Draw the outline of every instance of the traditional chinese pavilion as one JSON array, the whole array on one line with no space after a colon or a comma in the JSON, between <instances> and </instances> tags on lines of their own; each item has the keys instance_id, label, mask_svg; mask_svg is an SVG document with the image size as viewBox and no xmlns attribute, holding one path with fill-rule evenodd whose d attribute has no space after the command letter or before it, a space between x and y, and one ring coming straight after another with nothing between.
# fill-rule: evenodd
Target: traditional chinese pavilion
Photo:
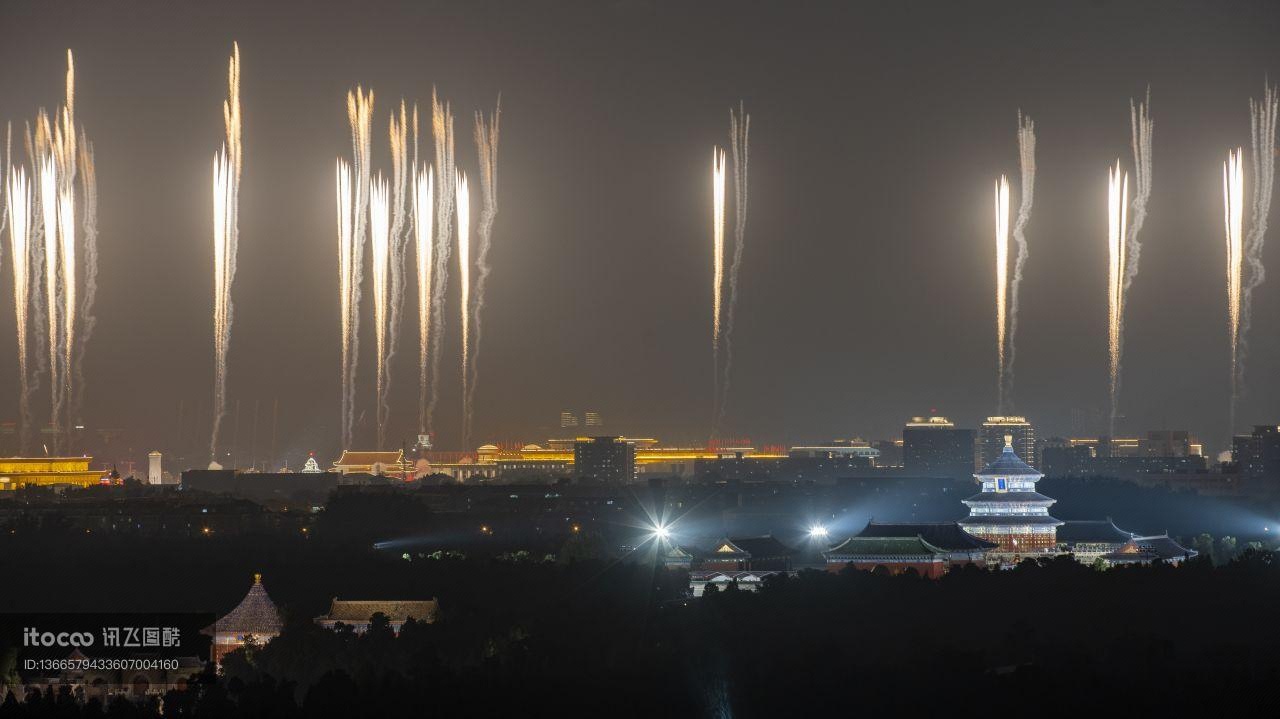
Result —
<instances>
[{"instance_id":1,"label":"traditional chinese pavilion","mask_svg":"<svg viewBox=\"0 0 1280 719\"><path fill-rule=\"evenodd\" d=\"M222 658L228 653L244 646L250 637L259 646L279 635L283 625L279 610L267 594L262 584L262 574L255 574L253 583L243 600L227 614L216 620L211 629L214 637L213 646L213 659L219 666Z\"/></svg>"},{"instance_id":2,"label":"traditional chinese pavilion","mask_svg":"<svg viewBox=\"0 0 1280 719\"><path fill-rule=\"evenodd\" d=\"M970 508L970 515L957 523L968 533L997 544L999 548L992 552L1016 560L1021 556L1052 551L1056 548L1056 530L1063 522L1049 515L1048 508L1057 501L1037 492L1035 485L1044 475L1018 457L1012 448L1012 437L1006 434L1003 454L974 476L981 486L981 492L962 501Z\"/></svg>"}]
</instances>

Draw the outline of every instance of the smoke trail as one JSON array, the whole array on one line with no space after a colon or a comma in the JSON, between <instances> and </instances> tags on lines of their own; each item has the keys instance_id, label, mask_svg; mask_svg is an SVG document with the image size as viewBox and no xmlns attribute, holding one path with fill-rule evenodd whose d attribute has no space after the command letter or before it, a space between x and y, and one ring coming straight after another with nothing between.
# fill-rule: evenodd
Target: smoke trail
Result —
<instances>
[{"instance_id":1,"label":"smoke trail","mask_svg":"<svg viewBox=\"0 0 1280 719\"><path fill-rule=\"evenodd\" d=\"M358 366L358 340L364 243L367 226L370 183L371 123L374 101L374 91L364 92L358 85L347 97L348 117L352 135L353 162L348 171L347 199L339 198L339 215L349 221L349 227L340 232L340 240L346 243L346 254L341 285L344 293L343 344L343 410L342 437L344 449L352 446L355 422L355 389ZM342 164L339 168L339 194L342 195Z\"/></svg>"},{"instance_id":2,"label":"smoke trail","mask_svg":"<svg viewBox=\"0 0 1280 719\"><path fill-rule=\"evenodd\" d=\"M451 237L456 176L454 157L454 119L448 103L441 104L433 88L432 101L432 123L435 152L435 167L440 183L436 190L436 211L435 260L432 297L432 306L430 392L426 415L427 433L434 433L434 414L437 403L444 328L443 308L448 281L448 264L452 253Z\"/></svg>"},{"instance_id":3,"label":"smoke trail","mask_svg":"<svg viewBox=\"0 0 1280 719\"><path fill-rule=\"evenodd\" d=\"M82 224L85 265L85 291L81 306L81 327L74 366L75 390L72 405L72 415L78 419L82 411L84 394L86 385L83 364L88 345L96 325L96 317L93 313L97 290L98 262L98 244L97 211L98 197L94 148L82 130L80 149L80 166L81 187L84 195Z\"/></svg>"},{"instance_id":4,"label":"smoke trail","mask_svg":"<svg viewBox=\"0 0 1280 719\"><path fill-rule=\"evenodd\" d=\"M723 337L725 360L719 415L717 419L717 430L724 419L730 386L733 357L732 337L738 293L739 276L743 256L748 204L749 137L750 117L745 112L742 102L736 114L730 108L731 151L733 160L735 205L734 246L733 259L729 271L729 295L725 317Z\"/></svg>"},{"instance_id":5,"label":"smoke trail","mask_svg":"<svg viewBox=\"0 0 1280 719\"><path fill-rule=\"evenodd\" d=\"M1150 105L1150 93L1149 88L1145 102L1135 104L1131 99L1131 140L1135 165L1134 179L1135 183L1135 194L1131 204L1132 220L1128 229L1128 264L1123 289L1126 294L1138 272L1141 249L1139 234L1143 226L1147 212L1147 206L1151 192L1152 174L1152 145L1153 123L1149 115Z\"/></svg>"},{"instance_id":6,"label":"smoke trail","mask_svg":"<svg viewBox=\"0 0 1280 719\"><path fill-rule=\"evenodd\" d=\"M233 316L231 289L235 276L238 245L238 194L242 163L242 130L239 94L240 76L240 57L237 43L233 43L233 50L228 67L228 97L223 104L224 125L226 138L222 148L215 154L213 163L214 251L214 318L215 374L212 429L210 443L211 462L216 460L219 431L226 412L227 355Z\"/></svg>"},{"instance_id":7,"label":"smoke trail","mask_svg":"<svg viewBox=\"0 0 1280 719\"><path fill-rule=\"evenodd\" d=\"M19 365L19 408L21 421L19 447L20 452L25 454L29 447L32 424L28 363L28 305L31 289L29 262L31 254L30 241L30 225L32 217L32 189L24 168L12 167L8 174L6 192L6 213L10 238L11 260L14 285L15 319Z\"/></svg>"},{"instance_id":8,"label":"smoke trail","mask_svg":"<svg viewBox=\"0 0 1280 719\"><path fill-rule=\"evenodd\" d=\"M392 260L389 195L388 182L379 175L372 181L370 197L370 215L369 219L376 348L376 384L378 409L374 415L377 429L377 449L384 447L385 434L385 417L381 408L384 403L384 392L387 380L387 349L389 286L389 271Z\"/></svg>"},{"instance_id":9,"label":"smoke trail","mask_svg":"<svg viewBox=\"0 0 1280 719\"><path fill-rule=\"evenodd\" d=\"M31 123L25 122L23 143L30 168L29 179L32 194L29 231L29 276L30 291L28 295L30 318L30 325L35 332L29 337L35 339L31 354L35 359L35 368L29 377L28 394L32 394L40 388L40 378L48 369L47 339L46 334L48 326L46 319L44 292L39 278L44 275L44 228L40 220L43 216L40 188L43 153L37 146ZM40 126L37 116L37 133Z\"/></svg>"},{"instance_id":10,"label":"smoke trail","mask_svg":"<svg viewBox=\"0 0 1280 719\"><path fill-rule=\"evenodd\" d=\"M1109 171L1108 213L1108 238L1109 256L1108 279L1109 317L1110 392L1110 410L1109 433L1114 436L1120 386L1120 371L1123 337L1122 333L1124 310L1124 284L1127 273L1127 214L1129 198L1128 185L1128 173L1122 173L1118 159L1115 168Z\"/></svg>"},{"instance_id":11,"label":"smoke trail","mask_svg":"<svg viewBox=\"0 0 1280 719\"><path fill-rule=\"evenodd\" d=\"M428 166L425 173L415 170L413 214L416 245L416 262L418 285L419 369L419 389L418 426L419 434L426 433L426 421L428 382L427 372L430 346L431 300L434 251L432 239L434 198L434 180L432 167Z\"/></svg>"},{"instance_id":12,"label":"smoke trail","mask_svg":"<svg viewBox=\"0 0 1280 719\"><path fill-rule=\"evenodd\" d=\"M1007 177L1002 175L996 183L994 204L995 218L996 260L996 309L998 364L998 403L999 413L1004 414L1006 376L1008 315L1009 309L1009 246L1010 190Z\"/></svg>"},{"instance_id":13,"label":"smoke trail","mask_svg":"<svg viewBox=\"0 0 1280 719\"><path fill-rule=\"evenodd\" d=\"M1033 208L1036 165L1035 158L1036 140L1033 121L1018 111L1018 137L1020 168L1020 202L1017 217L1012 230L1012 237L1018 250L1009 287L1007 352L1001 379L1002 385L999 404L1001 415L1013 406L1014 367L1016 356L1016 341L1019 318L1020 290L1025 265L1029 256L1029 249L1025 232Z\"/></svg>"},{"instance_id":14,"label":"smoke trail","mask_svg":"<svg viewBox=\"0 0 1280 719\"><path fill-rule=\"evenodd\" d=\"M458 257L460 293L462 390L463 402L463 447L468 446L468 438L465 429L470 419L470 408L467 402L469 396L469 340L470 294L470 204L468 183L465 173L459 173L456 180L456 205L458 224Z\"/></svg>"},{"instance_id":15,"label":"smoke trail","mask_svg":"<svg viewBox=\"0 0 1280 719\"><path fill-rule=\"evenodd\" d=\"M399 119L393 112L389 126L390 145L393 169L391 182L392 200L392 216L389 241L390 263L389 279L390 285L388 342L385 362L390 366L398 350L400 329L405 294L404 267L408 236L406 220L409 190L409 175L413 168L409 156L409 119L406 105L402 98L400 106ZM381 392L378 398L379 425L385 427L390 417L389 401L392 375L389 370L385 374ZM413 140L416 149L417 138L416 105L414 109ZM383 449L384 434L379 440L379 449Z\"/></svg>"},{"instance_id":16,"label":"smoke trail","mask_svg":"<svg viewBox=\"0 0 1280 719\"><path fill-rule=\"evenodd\" d=\"M1243 281L1241 289L1239 347L1231 414L1232 428L1234 433L1235 408L1239 393L1244 390L1246 361L1248 350L1248 336L1252 322L1252 292L1266 280L1262 254L1269 218L1270 206L1274 190L1277 116L1280 112L1280 97L1275 86L1266 85L1261 102L1250 99L1253 190L1250 210L1250 223L1243 245L1244 260L1249 269L1248 278Z\"/></svg>"},{"instance_id":17,"label":"smoke trail","mask_svg":"<svg viewBox=\"0 0 1280 719\"><path fill-rule=\"evenodd\" d=\"M9 206L8 197L8 180L6 174L10 166L11 156L12 128L11 123L6 123L6 140L4 153L0 155L0 235L4 232L8 225Z\"/></svg>"},{"instance_id":18,"label":"smoke trail","mask_svg":"<svg viewBox=\"0 0 1280 719\"><path fill-rule=\"evenodd\" d=\"M487 257L491 247L492 229L498 210L496 189L497 175L497 156L500 130L501 100L499 95L494 113L487 122L482 112L476 112L474 133L480 171L479 175L482 206L477 227L476 277L473 316L473 336L469 385L465 401L467 412L464 424L464 439L469 440L472 435L472 414L474 407L474 399L479 377L478 370L482 331L482 313L485 305L487 281L491 270ZM464 446L469 446L469 442L464 442Z\"/></svg>"},{"instance_id":19,"label":"smoke trail","mask_svg":"<svg viewBox=\"0 0 1280 719\"><path fill-rule=\"evenodd\" d=\"M713 208L713 355L713 436L715 435L720 415L721 390L720 359L722 304L724 272L725 189L726 167L725 151L713 147L712 168Z\"/></svg>"},{"instance_id":20,"label":"smoke trail","mask_svg":"<svg viewBox=\"0 0 1280 719\"><path fill-rule=\"evenodd\" d=\"M1229 424L1229 434L1234 434L1236 411L1240 387L1241 311L1242 277L1244 253L1243 229L1244 211L1244 176L1242 147L1229 152L1223 170L1224 220L1227 254L1227 289L1231 362L1231 392Z\"/></svg>"}]
</instances>

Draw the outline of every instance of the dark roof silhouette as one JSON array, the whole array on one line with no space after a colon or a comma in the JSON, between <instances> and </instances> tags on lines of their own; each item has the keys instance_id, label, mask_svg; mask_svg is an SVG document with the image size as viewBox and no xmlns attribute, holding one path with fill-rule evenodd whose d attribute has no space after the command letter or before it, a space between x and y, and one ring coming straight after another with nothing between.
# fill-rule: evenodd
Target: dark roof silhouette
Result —
<instances>
[{"instance_id":1,"label":"dark roof silhouette","mask_svg":"<svg viewBox=\"0 0 1280 719\"><path fill-rule=\"evenodd\" d=\"M871 537L855 536L848 539L824 553L827 557L856 556L872 556L876 557L895 556L908 556L912 557L947 554L946 550L931 544L918 535L911 537Z\"/></svg>"},{"instance_id":2,"label":"dark roof silhouette","mask_svg":"<svg viewBox=\"0 0 1280 719\"><path fill-rule=\"evenodd\" d=\"M1006 443L1001 456L975 475L980 477L993 476L1042 476L1040 472L1019 458L1010 444Z\"/></svg>"},{"instance_id":3,"label":"dark roof silhouette","mask_svg":"<svg viewBox=\"0 0 1280 719\"><path fill-rule=\"evenodd\" d=\"M1117 550L1103 556L1107 560L1115 563L1150 562L1156 560L1177 560L1190 559L1198 555L1197 551L1183 547L1166 534L1142 537L1134 537Z\"/></svg>"},{"instance_id":4,"label":"dark roof silhouette","mask_svg":"<svg viewBox=\"0 0 1280 719\"><path fill-rule=\"evenodd\" d=\"M1058 540L1069 544L1078 543L1124 543L1135 537L1133 533L1118 528L1110 518L1103 520L1068 520L1056 530Z\"/></svg>"},{"instance_id":5,"label":"dark roof silhouette","mask_svg":"<svg viewBox=\"0 0 1280 719\"><path fill-rule=\"evenodd\" d=\"M716 544L717 550L710 553L709 557L725 557L743 554L753 558L782 557L794 555L794 550L788 547L771 535L765 535L757 537L727 538ZM733 548L733 552L722 552L718 550L726 546Z\"/></svg>"},{"instance_id":6,"label":"dark roof silhouette","mask_svg":"<svg viewBox=\"0 0 1280 719\"><path fill-rule=\"evenodd\" d=\"M872 521L856 536L869 538L874 537L920 537L933 546L949 551L984 550L995 548L998 544L977 537L968 533L957 522L927 523L879 523Z\"/></svg>"}]
</instances>

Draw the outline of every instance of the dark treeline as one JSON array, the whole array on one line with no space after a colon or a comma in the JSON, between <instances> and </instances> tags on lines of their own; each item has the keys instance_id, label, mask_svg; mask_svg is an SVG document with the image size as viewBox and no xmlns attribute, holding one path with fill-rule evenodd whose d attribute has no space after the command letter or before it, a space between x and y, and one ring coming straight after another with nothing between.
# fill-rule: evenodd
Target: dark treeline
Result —
<instances>
[{"instance_id":1,"label":"dark treeline","mask_svg":"<svg viewBox=\"0 0 1280 719\"><path fill-rule=\"evenodd\" d=\"M1062 557L1008 571L958 570L938 580L850 571L838 575L814 571L768 583L759 594L733 590L683 600L686 575L638 562L447 560L404 563L420 582L448 586L437 623L408 625L398 639L380 624L363 636L320 629L296 610L279 639L229 656L222 677L164 697L164 715L181 717L470 715L795 716L842 707L900 714L1040 713L1058 717L1101 706L1119 707L1132 714L1244 711L1270 706L1270 690L1280 678L1280 628L1269 618L1280 597L1280 560L1270 552L1247 551L1224 567L1199 559L1181 567L1133 567L1099 571ZM0 706L0 717L156 714L156 705L81 706L34 697Z\"/></svg>"},{"instance_id":2,"label":"dark treeline","mask_svg":"<svg viewBox=\"0 0 1280 719\"><path fill-rule=\"evenodd\" d=\"M1007 571L958 570L937 581L859 572L811 572L769 583L759 594L732 590L698 599L686 599L688 574L656 567L649 547L619 562L614 539L592 529L541 533L534 544L496 532L455 546L439 515L401 496L357 495L332 503L307 535L234 535L165 540L122 533L77 533L55 523L0 536L0 604L8 611L229 611L244 595L256 571L287 620L280 638L228 658L225 673L156 702L77 705L70 697L15 697L0 704L0 717L155 716L193 717L609 714L643 716L795 716L833 708L906 714L1041 713L1055 717L1106 704L1133 713L1249 710L1265 704L1280 673L1280 628L1270 618L1280 599L1280 559L1268 550L1216 551L1185 565L1096 570L1064 558ZM440 599L440 615L434 624L408 626L398 638L377 627L365 636L324 631L312 623L334 596L350 599ZM422 536L412 549L375 549L369 539L390 536ZM13 667L0 667L12 687Z\"/></svg>"}]
</instances>

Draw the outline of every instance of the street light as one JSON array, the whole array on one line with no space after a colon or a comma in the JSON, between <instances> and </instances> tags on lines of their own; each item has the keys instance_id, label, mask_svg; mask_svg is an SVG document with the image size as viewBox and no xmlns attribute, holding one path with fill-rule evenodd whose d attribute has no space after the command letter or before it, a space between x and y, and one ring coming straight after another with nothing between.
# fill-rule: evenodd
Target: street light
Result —
<instances>
[{"instance_id":1,"label":"street light","mask_svg":"<svg viewBox=\"0 0 1280 719\"><path fill-rule=\"evenodd\" d=\"M826 539L829 535L829 532L825 526L819 524L811 527L809 531L809 535L811 539L818 540Z\"/></svg>"}]
</instances>

